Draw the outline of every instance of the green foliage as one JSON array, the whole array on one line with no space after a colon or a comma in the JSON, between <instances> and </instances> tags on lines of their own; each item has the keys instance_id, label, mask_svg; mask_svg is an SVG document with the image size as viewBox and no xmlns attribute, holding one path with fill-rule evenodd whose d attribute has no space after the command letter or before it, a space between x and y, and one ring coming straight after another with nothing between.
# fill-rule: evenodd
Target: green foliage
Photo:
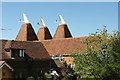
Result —
<instances>
[{"instance_id":1,"label":"green foliage","mask_svg":"<svg viewBox=\"0 0 120 80\"><path fill-rule=\"evenodd\" d=\"M45 73L45 76L47 79L52 78L51 74L47 73Z\"/></svg>"},{"instance_id":2,"label":"green foliage","mask_svg":"<svg viewBox=\"0 0 120 80\"><path fill-rule=\"evenodd\" d=\"M31 76L32 77L28 77L27 80L35 80L35 78Z\"/></svg>"},{"instance_id":3,"label":"green foliage","mask_svg":"<svg viewBox=\"0 0 120 80\"><path fill-rule=\"evenodd\" d=\"M80 75L80 78L86 78L98 80L97 79L103 80L114 79L120 79L120 41L119 32L117 32L117 31L110 35L111 34L108 34L106 29L104 26L103 30L98 30L100 31L93 34L89 35L91 36L87 38L85 42L86 48L87 49L85 49L79 54L74 54L75 70L76 73Z\"/></svg>"}]
</instances>

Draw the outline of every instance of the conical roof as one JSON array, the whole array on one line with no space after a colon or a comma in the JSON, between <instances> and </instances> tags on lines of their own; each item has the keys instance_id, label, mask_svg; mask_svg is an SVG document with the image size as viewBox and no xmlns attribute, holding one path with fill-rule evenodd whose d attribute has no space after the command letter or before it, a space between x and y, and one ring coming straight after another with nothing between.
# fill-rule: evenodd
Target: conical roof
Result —
<instances>
[{"instance_id":1,"label":"conical roof","mask_svg":"<svg viewBox=\"0 0 120 80\"><path fill-rule=\"evenodd\" d=\"M63 18L60 14L59 17L61 22L59 23L61 24L59 24L57 29L55 33L53 38L56 39L63 38L67 38L72 37L72 36L68 28L68 27Z\"/></svg>"},{"instance_id":2,"label":"conical roof","mask_svg":"<svg viewBox=\"0 0 120 80\"><path fill-rule=\"evenodd\" d=\"M24 22L23 20L24 24L22 24L21 28L18 34L17 33L16 41L31 41L38 40L38 39L32 26L29 22L29 21L24 13L23 14Z\"/></svg>"},{"instance_id":3,"label":"conical roof","mask_svg":"<svg viewBox=\"0 0 120 80\"><path fill-rule=\"evenodd\" d=\"M52 37L48 28L47 28L45 23L43 19L41 17L41 21L42 25L41 25L37 34L38 40L45 40L52 39Z\"/></svg>"},{"instance_id":4,"label":"conical roof","mask_svg":"<svg viewBox=\"0 0 120 80\"><path fill-rule=\"evenodd\" d=\"M38 40L38 39L32 26L30 23L24 23L26 24L22 24L21 28L18 34L17 33L16 41L33 41Z\"/></svg>"}]
</instances>

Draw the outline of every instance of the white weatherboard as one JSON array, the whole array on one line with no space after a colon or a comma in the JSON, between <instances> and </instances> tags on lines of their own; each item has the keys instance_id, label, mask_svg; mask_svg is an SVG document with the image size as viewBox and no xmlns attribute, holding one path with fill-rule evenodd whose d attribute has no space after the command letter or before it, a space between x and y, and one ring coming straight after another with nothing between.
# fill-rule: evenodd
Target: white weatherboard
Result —
<instances>
[{"instance_id":1,"label":"white weatherboard","mask_svg":"<svg viewBox=\"0 0 120 80\"><path fill-rule=\"evenodd\" d=\"M29 23L29 21L24 13L23 12L24 23Z\"/></svg>"},{"instance_id":2,"label":"white weatherboard","mask_svg":"<svg viewBox=\"0 0 120 80\"><path fill-rule=\"evenodd\" d=\"M42 26L46 27L46 25L43 19L41 17L41 20Z\"/></svg>"},{"instance_id":3,"label":"white weatherboard","mask_svg":"<svg viewBox=\"0 0 120 80\"><path fill-rule=\"evenodd\" d=\"M60 21L61 21L59 25L64 24L66 24L62 16L63 15L59 15Z\"/></svg>"}]
</instances>

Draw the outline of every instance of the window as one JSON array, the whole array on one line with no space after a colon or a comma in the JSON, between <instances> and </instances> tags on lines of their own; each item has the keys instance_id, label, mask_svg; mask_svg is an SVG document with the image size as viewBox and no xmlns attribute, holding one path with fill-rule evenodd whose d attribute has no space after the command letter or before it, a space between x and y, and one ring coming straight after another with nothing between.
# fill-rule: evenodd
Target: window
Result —
<instances>
[{"instance_id":1,"label":"window","mask_svg":"<svg viewBox=\"0 0 120 80\"><path fill-rule=\"evenodd\" d=\"M59 59L59 55L51 55L51 58L55 60L58 59Z\"/></svg>"},{"instance_id":2,"label":"window","mask_svg":"<svg viewBox=\"0 0 120 80\"><path fill-rule=\"evenodd\" d=\"M52 54L51 59L55 59L55 55L53 55Z\"/></svg>"},{"instance_id":3,"label":"window","mask_svg":"<svg viewBox=\"0 0 120 80\"><path fill-rule=\"evenodd\" d=\"M11 57L24 57L24 50L22 49L12 49L11 52Z\"/></svg>"},{"instance_id":4,"label":"window","mask_svg":"<svg viewBox=\"0 0 120 80\"><path fill-rule=\"evenodd\" d=\"M63 55L59 55L59 60L62 62L64 58L63 59Z\"/></svg>"},{"instance_id":5,"label":"window","mask_svg":"<svg viewBox=\"0 0 120 80\"><path fill-rule=\"evenodd\" d=\"M62 62L63 60L63 55L51 55L51 58L54 60L58 60Z\"/></svg>"},{"instance_id":6,"label":"window","mask_svg":"<svg viewBox=\"0 0 120 80\"><path fill-rule=\"evenodd\" d=\"M20 52L20 57L24 57L24 50L19 50Z\"/></svg>"}]
</instances>

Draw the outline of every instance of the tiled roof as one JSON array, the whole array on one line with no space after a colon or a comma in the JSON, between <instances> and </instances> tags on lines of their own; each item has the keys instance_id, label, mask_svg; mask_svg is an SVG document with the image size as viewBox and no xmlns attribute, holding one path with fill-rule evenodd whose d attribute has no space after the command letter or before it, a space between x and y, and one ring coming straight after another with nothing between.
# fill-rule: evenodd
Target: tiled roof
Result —
<instances>
[{"instance_id":1,"label":"tiled roof","mask_svg":"<svg viewBox=\"0 0 120 80\"><path fill-rule=\"evenodd\" d=\"M45 58L49 58L49 55L47 51L43 45L43 44L39 42L35 42L27 41L28 42L24 41L13 41L11 45L11 48L16 49L25 49L25 53L31 57L34 58L39 58L40 59Z\"/></svg>"},{"instance_id":2,"label":"tiled roof","mask_svg":"<svg viewBox=\"0 0 120 80\"><path fill-rule=\"evenodd\" d=\"M43 40L52 39L52 37L48 28L43 26L41 26L37 34L38 40Z\"/></svg>"},{"instance_id":3,"label":"tiled roof","mask_svg":"<svg viewBox=\"0 0 120 80\"><path fill-rule=\"evenodd\" d=\"M13 68L12 68L4 61L0 61L0 70L5 64L9 69L13 70Z\"/></svg>"},{"instance_id":4,"label":"tiled roof","mask_svg":"<svg viewBox=\"0 0 120 80\"><path fill-rule=\"evenodd\" d=\"M62 25L58 25L57 29L54 35L53 39L59 39L64 38L68 38L72 37L72 36L67 25L65 24L60 24Z\"/></svg>"},{"instance_id":5,"label":"tiled roof","mask_svg":"<svg viewBox=\"0 0 120 80\"><path fill-rule=\"evenodd\" d=\"M22 24L21 28L18 34L17 33L16 41L31 41L38 40L38 39L34 30L31 24L29 23L24 23L26 24Z\"/></svg>"},{"instance_id":6,"label":"tiled roof","mask_svg":"<svg viewBox=\"0 0 120 80\"><path fill-rule=\"evenodd\" d=\"M53 40L55 39L49 40L45 40L40 42L45 46L45 47L49 54L69 54L73 52L77 52L77 53L81 51L80 49L85 48L85 45L83 41L85 41L86 37L80 37L78 38L68 38Z\"/></svg>"},{"instance_id":7,"label":"tiled roof","mask_svg":"<svg viewBox=\"0 0 120 80\"><path fill-rule=\"evenodd\" d=\"M38 42L26 41L11 41L7 40L9 41L3 41L3 46L2 44L3 48L3 49L2 49L4 53L3 58L3 59L6 58L4 59L9 58L6 56L8 56L4 49L9 49L9 48L12 49L25 49L25 53L30 57L33 58L37 58L41 59L46 58L50 58L49 54L48 53L44 47L42 43Z\"/></svg>"},{"instance_id":8,"label":"tiled roof","mask_svg":"<svg viewBox=\"0 0 120 80\"><path fill-rule=\"evenodd\" d=\"M0 48L0 60L5 59L10 57L6 54L5 53L4 47L5 47L7 40L0 40L0 46L3 48Z\"/></svg>"},{"instance_id":9,"label":"tiled roof","mask_svg":"<svg viewBox=\"0 0 120 80\"><path fill-rule=\"evenodd\" d=\"M82 50L81 49L85 48L85 46L84 42L87 37L81 37L77 38L71 38L55 39L48 40L34 41L35 42L31 41L8 41L10 40L6 41L2 41L3 43L3 48L8 49L10 48L11 49L25 49L25 53L32 58L37 58L41 59L46 58L50 58L50 55L53 54L70 54L75 52L78 53ZM9 56L4 54L4 58L8 57ZM4 53L6 51L3 49L2 49Z\"/></svg>"},{"instance_id":10,"label":"tiled roof","mask_svg":"<svg viewBox=\"0 0 120 80\"><path fill-rule=\"evenodd\" d=\"M0 68L2 66L5 61L0 61Z\"/></svg>"}]
</instances>

